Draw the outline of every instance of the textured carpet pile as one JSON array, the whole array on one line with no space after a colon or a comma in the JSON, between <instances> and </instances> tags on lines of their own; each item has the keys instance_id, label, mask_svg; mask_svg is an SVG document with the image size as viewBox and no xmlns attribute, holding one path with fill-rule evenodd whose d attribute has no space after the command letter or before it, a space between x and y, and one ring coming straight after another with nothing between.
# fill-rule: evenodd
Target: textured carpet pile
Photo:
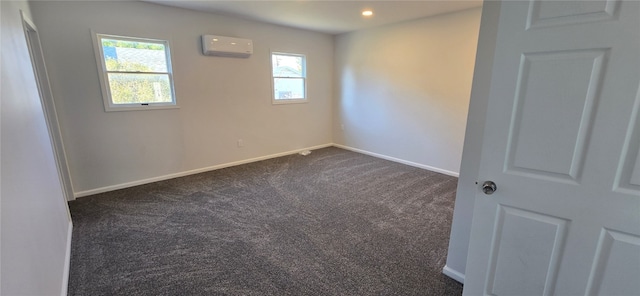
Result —
<instances>
[{"instance_id":1,"label":"textured carpet pile","mask_svg":"<svg viewBox=\"0 0 640 296\"><path fill-rule=\"evenodd\" d=\"M336 148L314 150L309 156L293 155L135 187L82 198L69 203L74 225L69 295L461 295L462 286L440 273L445 262L457 179L452 177Z\"/></svg>"}]
</instances>

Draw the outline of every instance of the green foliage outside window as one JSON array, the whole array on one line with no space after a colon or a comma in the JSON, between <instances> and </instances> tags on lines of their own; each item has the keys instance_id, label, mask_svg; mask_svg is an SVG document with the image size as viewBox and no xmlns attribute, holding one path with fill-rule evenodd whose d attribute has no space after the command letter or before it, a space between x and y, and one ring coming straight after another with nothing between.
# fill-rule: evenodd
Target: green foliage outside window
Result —
<instances>
[{"instance_id":1,"label":"green foliage outside window","mask_svg":"<svg viewBox=\"0 0 640 296\"><path fill-rule=\"evenodd\" d=\"M160 44L149 43L139 42L125 41L106 39L102 39L102 43L103 47L107 47L130 48L142 49L159 50L165 50L165 46Z\"/></svg>"},{"instance_id":2,"label":"green foliage outside window","mask_svg":"<svg viewBox=\"0 0 640 296\"><path fill-rule=\"evenodd\" d=\"M126 62L122 62L112 58L108 58L105 60L107 68L111 71L118 71L135 72L133 73L108 73L109 79L109 86L113 103L114 104L151 103L164 102L172 102L171 91L168 74L146 74L143 72L151 72L150 68L138 63Z\"/></svg>"}]
</instances>

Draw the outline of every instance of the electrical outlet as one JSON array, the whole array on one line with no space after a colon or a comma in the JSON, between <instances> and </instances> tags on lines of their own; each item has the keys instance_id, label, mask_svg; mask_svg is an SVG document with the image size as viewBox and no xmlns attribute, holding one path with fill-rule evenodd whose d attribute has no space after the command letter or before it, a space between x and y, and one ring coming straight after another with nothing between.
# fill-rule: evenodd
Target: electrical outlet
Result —
<instances>
[{"instance_id":1,"label":"electrical outlet","mask_svg":"<svg viewBox=\"0 0 640 296\"><path fill-rule=\"evenodd\" d=\"M237 147L240 148L244 147L244 143L242 139L238 139L237 142Z\"/></svg>"},{"instance_id":2,"label":"electrical outlet","mask_svg":"<svg viewBox=\"0 0 640 296\"><path fill-rule=\"evenodd\" d=\"M345 126L344 128L344 124L341 124L341 130L343 130L344 132Z\"/></svg>"}]
</instances>

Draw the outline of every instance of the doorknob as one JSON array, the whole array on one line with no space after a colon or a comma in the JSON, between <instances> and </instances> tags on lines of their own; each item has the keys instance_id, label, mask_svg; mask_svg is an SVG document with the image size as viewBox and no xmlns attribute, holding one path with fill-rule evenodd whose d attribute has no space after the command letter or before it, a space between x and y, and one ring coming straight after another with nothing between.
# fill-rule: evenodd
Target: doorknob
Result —
<instances>
[{"instance_id":1,"label":"doorknob","mask_svg":"<svg viewBox=\"0 0 640 296\"><path fill-rule=\"evenodd\" d=\"M497 188L496 184L492 181L485 181L482 185L482 190L485 194L490 195L494 193L497 189Z\"/></svg>"}]
</instances>

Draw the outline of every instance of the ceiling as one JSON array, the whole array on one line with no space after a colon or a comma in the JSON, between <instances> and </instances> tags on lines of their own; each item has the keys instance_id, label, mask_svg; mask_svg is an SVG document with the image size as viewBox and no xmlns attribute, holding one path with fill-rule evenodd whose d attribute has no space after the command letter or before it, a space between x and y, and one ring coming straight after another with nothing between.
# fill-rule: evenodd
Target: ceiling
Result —
<instances>
[{"instance_id":1,"label":"ceiling","mask_svg":"<svg viewBox=\"0 0 640 296\"><path fill-rule=\"evenodd\" d=\"M142 0L142 1L183 8L233 16L281 25L333 34L337 34L405 21L482 6L482 0L439 0L389 1L362 1L358 0L346 1L322 0L273 1L265 0L258 1L230 0L226 1L212 0L189 1L179 0ZM366 9L372 10L374 15L370 17L362 17L361 12Z\"/></svg>"}]
</instances>

